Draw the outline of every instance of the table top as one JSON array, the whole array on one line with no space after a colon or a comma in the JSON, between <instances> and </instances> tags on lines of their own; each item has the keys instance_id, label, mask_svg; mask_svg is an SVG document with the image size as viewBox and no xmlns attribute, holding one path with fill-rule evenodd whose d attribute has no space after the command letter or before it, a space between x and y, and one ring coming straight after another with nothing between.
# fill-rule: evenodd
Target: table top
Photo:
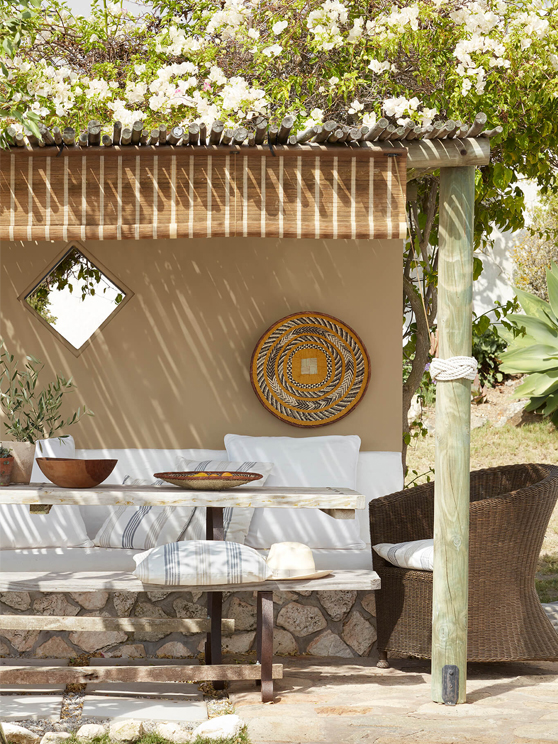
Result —
<instances>
[{"instance_id":1,"label":"table top","mask_svg":"<svg viewBox=\"0 0 558 744\"><path fill-rule=\"evenodd\" d=\"M366 505L365 496L351 489L341 488L281 487L240 487L223 491L188 490L173 486L147 486L101 485L95 488L79 489L62 488L49 484L36 484L22 485L15 484L8 486L0 487L0 502L5 504L84 505L184 506L229 507L318 508L336 518L346 519L354 517L354 509L364 509Z\"/></svg>"}]
</instances>

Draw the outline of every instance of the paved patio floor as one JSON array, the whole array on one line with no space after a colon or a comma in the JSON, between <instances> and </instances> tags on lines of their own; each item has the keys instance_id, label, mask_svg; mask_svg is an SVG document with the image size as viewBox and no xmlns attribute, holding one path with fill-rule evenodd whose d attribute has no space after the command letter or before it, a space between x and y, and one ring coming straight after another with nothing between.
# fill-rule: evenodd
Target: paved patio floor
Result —
<instances>
[{"instance_id":1,"label":"paved patio floor","mask_svg":"<svg viewBox=\"0 0 558 744\"><path fill-rule=\"evenodd\" d=\"M430 699L430 663L412 660L393 660L391 670L376 669L374 660L313 659L301 658L283 659L285 677L276 683L277 695L275 704L262 704L254 683L232 682L229 692L236 713L246 721L253 744L291 743L372 744L545 744L558 741L558 663L469 664L468 704L453 707L435 704Z\"/></svg>"}]
</instances>

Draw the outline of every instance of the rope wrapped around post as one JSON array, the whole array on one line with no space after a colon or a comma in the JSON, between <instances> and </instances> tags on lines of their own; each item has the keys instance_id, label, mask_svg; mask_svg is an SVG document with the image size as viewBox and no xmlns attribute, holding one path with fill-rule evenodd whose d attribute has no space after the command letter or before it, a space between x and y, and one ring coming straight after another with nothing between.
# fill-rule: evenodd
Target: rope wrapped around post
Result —
<instances>
[{"instance_id":1,"label":"rope wrapped around post","mask_svg":"<svg viewBox=\"0 0 558 744\"><path fill-rule=\"evenodd\" d=\"M451 381L459 379L475 380L478 368L478 363L476 359L472 357L462 356L456 356L448 359L433 358L430 367L430 375L432 380L437 382L446 381Z\"/></svg>"}]
</instances>

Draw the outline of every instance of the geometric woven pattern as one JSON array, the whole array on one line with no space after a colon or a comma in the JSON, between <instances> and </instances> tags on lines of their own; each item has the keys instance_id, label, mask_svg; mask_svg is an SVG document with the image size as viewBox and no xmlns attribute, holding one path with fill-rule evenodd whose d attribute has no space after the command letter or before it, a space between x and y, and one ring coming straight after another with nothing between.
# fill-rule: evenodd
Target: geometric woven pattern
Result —
<instances>
[{"instance_id":1,"label":"geometric woven pattern","mask_svg":"<svg viewBox=\"0 0 558 744\"><path fill-rule=\"evenodd\" d=\"M358 336L349 326L329 315L310 311L293 314L276 322L265 333L257 344L252 357L250 373L252 385L261 404L279 419L294 426L307 427L324 426L338 420L352 411L364 396L370 377L370 362L366 349Z\"/></svg>"}]
</instances>

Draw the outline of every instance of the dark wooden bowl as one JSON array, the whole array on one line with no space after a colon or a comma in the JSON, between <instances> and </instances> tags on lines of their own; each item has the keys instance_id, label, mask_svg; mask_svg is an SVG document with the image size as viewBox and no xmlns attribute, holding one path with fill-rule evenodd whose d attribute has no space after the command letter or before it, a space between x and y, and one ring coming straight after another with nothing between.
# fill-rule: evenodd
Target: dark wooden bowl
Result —
<instances>
[{"instance_id":1,"label":"dark wooden bowl","mask_svg":"<svg viewBox=\"0 0 558 744\"><path fill-rule=\"evenodd\" d=\"M91 488L99 485L111 474L117 463L117 459L88 459L52 458L36 458L37 464L45 476L57 486L65 488Z\"/></svg>"}]
</instances>

